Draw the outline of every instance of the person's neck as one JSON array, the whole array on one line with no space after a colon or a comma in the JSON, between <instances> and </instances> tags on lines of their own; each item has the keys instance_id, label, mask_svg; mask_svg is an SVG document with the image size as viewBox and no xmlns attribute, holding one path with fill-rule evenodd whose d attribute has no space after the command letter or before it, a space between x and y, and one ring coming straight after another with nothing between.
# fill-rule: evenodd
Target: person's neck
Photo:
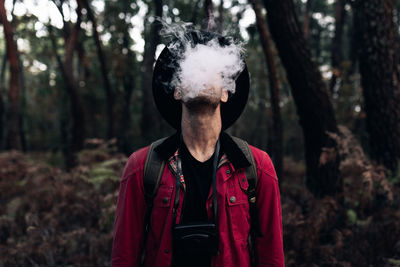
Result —
<instances>
[{"instance_id":1,"label":"person's neck","mask_svg":"<svg viewBox=\"0 0 400 267\"><path fill-rule=\"evenodd\" d=\"M181 124L182 134L183 140L188 150L193 157L200 162L204 162L210 158L214 154L215 146L218 140L222 127L221 117L220 112L220 106L211 112L192 113L182 104L182 119Z\"/></svg>"}]
</instances>

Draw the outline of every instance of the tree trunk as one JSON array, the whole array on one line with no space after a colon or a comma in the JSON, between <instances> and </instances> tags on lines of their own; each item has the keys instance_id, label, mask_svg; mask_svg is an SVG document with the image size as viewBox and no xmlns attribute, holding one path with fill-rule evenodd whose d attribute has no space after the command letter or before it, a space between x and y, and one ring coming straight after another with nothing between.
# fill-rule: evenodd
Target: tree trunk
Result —
<instances>
[{"instance_id":1,"label":"tree trunk","mask_svg":"<svg viewBox=\"0 0 400 267\"><path fill-rule=\"evenodd\" d=\"M212 0L205 0L204 5L204 10L206 17L204 28L205 30L210 31L215 31L216 26L215 23L214 17L213 6Z\"/></svg>"},{"instance_id":2,"label":"tree trunk","mask_svg":"<svg viewBox=\"0 0 400 267\"><path fill-rule=\"evenodd\" d=\"M356 36L356 32L355 25L357 24L354 10L352 10L354 11L348 14L351 15L351 23L348 24L349 29L348 32L347 37L350 41L349 54L349 58L351 62L351 67L349 71L348 76L355 75L353 74L358 73L358 45L358 41Z\"/></svg>"},{"instance_id":3,"label":"tree trunk","mask_svg":"<svg viewBox=\"0 0 400 267\"><path fill-rule=\"evenodd\" d=\"M341 78L341 70L340 66L342 61L342 40L345 21L346 14L345 9L345 0L337 0L335 6L335 33L334 37L332 41L331 62L332 66L332 77L330 83L330 93L334 93L336 87Z\"/></svg>"},{"instance_id":4,"label":"tree trunk","mask_svg":"<svg viewBox=\"0 0 400 267\"><path fill-rule=\"evenodd\" d=\"M310 40L310 25L312 4L311 1L313 0L307 0L306 4L305 9L303 20L303 31L304 37L307 42Z\"/></svg>"},{"instance_id":5,"label":"tree trunk","mask_svg":"<svg viewBox=\"0 0 400 267\"><path fill-rule=\"evenodd\" d=\"M269 76L270 89L273 125L272 126L273 131L272 134L272 148L271 152L272 157L278 177L282 177L283 161L283 143L282 122L280 109L279 105L280 101L280 94L279 96L280 86L278 76L271 46L271 40L269 32L267 27L267 23L262 13L260 4L258 0L251 0L252 5L256 16L256 21L266 62L268 68Z\"/></svg>"},{"instance_id":6,"label":"tree trunk","mask_svg":"<svg viewBox=\"0 0 400 267\"><path fill-rule=\"evenodd\" d=\"M78 4L77 11L77 21L68 38L65 43L64 68L63 66L64 71L63 74L67 87L67 89L70 100L71 109L73 122L72 129L72 151L74 152L78 151L83 148L85 132L84 115L83 106L78 92L79 88L77 81L73 74L73 57L74 53L78 40L80 29L82 4L80 0L78 0L77 3Z\"/></svg>"},{"instance_id":7,"label":"tree trunk","mask_svg":"<svg viewBox=\"0 0 400 267\"><path fill-rule=\"evenodd\" d=\"M25 79L22 62L18 51L17 49L18 69L20 84L20 108L19 119L18 123L19 123L20 134L19 139L20 137L21 147L22 151L25 152L27 151L27 144L25 128L25 124L26 104L26 96L25 83ZM16 0L13 0L13 4L11 12L11 14L14 18L14 13ZM16 28L16 24L14 19L11 22L11 24L12 28Z\"/></svg>"},{"instance_id":8,"label":"tree trunk","mask_svg":"<svg viewBox=\"0 0 400 267\"><path fill-rule=\"evenodd\" d=\"M7 122L6 145L6 149L21 149L20 130L20 126L19 122L20 118L20 85L19 76L18 55L17 46L13 38L13 29L10 23L7 19L7 16L5 8L5 0L0 0L0 17L3 27L5 37L7 54L8 61L10 65L10 76L8 96L9 102L7 114Z\"/></svg>"},{"instance_id":9,"label":"tree trunk","mask_svg":"<svg viewBox=\"0 0 400 267\"><path fill-rule=\"evenodd\" d=\"M305 39L299 23L294 8L293 0L283 0L279 1L271 0L263 0L268 12L268 19L272 36L273 36L283 64L286 70L302 128L305 141L305 154L307 169L307 178L306 182L309 190L319 197L326 195L333 195L341 188L338 169L339 161L336 151L334 140L328 136L327 132L337 133L338 129L332 105L329 98L326 86L319 71L316 63L312 61L312 57L310 48Z\"/></svg>"},{"instance_id":10,"label":"tree trunk","mask_svg":"<svg viewBox=\"0 0 400 267\"><path fill-rule=\"evenodd\" d=\"M159 118L157 115L157 110L154 103L152 95L152 80L153 66L155 59L155 54L157 46L160 41L160 37L159 32L161 28L161 23L156 19L152 24L149 34L146 35L145 47L142 65L142 114L141 125L142 135L144 140L148 141L152 140L157 137L157 133L159 124ZM162 16L162 0L153 0L153 5L154 11L155 16L161 18Z\"/></svg>"},{"instance_id":11,"label":"tree trunk","mask_svg":"<svg viewBox=\"0 0 400 267\"><path fill-rule=\"evenodd\" d=\"M0 90L0 150L2 150L3 146L3 132L5 129L4 125L4 121L3 116L4 118L4 113L5 109L4 108L3 91L3 87L1 85Z\"/></svg>"},{"instance_id":12,"label":"tree trunk","mask_svg":"<svg viewBox=\"0 0 400 267\"><path fill-rule=\"evenodd\" d=\"M75 165L76 161L71 146L71 141L69 137L69 126L68 128L70 122L69 118L70 111L69 113L68 103L65 103L71 101L64 101L65 98L69 98L69 90L60 90L59 104L60 110L59 108L60 132L61 148L64 158L65 169L69 170ZM48 25L48 30L50 39L52 44L53 52L56 58L57 63L65 81L66 77L64 65L60 56L57 51L57 43L54 35L53 34L53 29L51 25Z\"/></svg>"},{"instance_id":13,"label":"tree trunk","mask_svg":"<svg viewBox=\"0 0 400 267\"><path fill-rule=\"evenodd\" d=\"M122 46L127 52L124 58L124 73L122 77L122 81L124 92L122 107L121 109L122 111L119 127L118 136L118 145L120 149L125 153L131 153L131 149L129 146L128 133L130 129L131 123L131 116L130 112L131 102L131 98L135 83L133 70L136 63L134 58L135 56L129 47L129 40L128 29L125 35L124 33ZM128 10L129 4L129 0L124 0L122 4L122 9L126 16Z\"/></svg>"},{"instance_id":14,"label":"tree trunk","mask_svg":"<svg viewBox=\"0 0 400 267\"><path fill-rule=\"evenodd\" d=\"M370 144L370 157L393 171L397 170L397 161L400 156L400 111L399 50L397 26L393 20L393 13L395 9L394 1L390 0L359 0L354 2L355 19L358 44L359 65L363 90L365 109L367 116L366 121Z\"/></svg>"},{"instance_id":15,"label":"tree trunk","mask_svg":"<svg viewBox=\"0 0 400 267\"><path fill-rule=\"evenodd\" d=\"M77 0L77 21L72 30L69 30L67 23L64 20L64 26L63 30L65 41L65 50L64 59L63 61L57 52L57 43L51 26L48 27L53 49L65 83L66 90L69 100L69 108L72 116L71 138L66 137L64 125L61 126L62 138L67 139L68 143L63 150L65 154L66 169L68 170L76 164L75 152L76 152L83 148L85 133L85 117L83 106L79 94L79 88L77 80L74 76L73 61L73 57L78 41L78 37L80 30L81 16L82 4L81 0ZM63 123L67 123L67 119L65 119ZM62 12L62 8L58 10ZM60 14L64 17L62 13Z\"/></svg>"},{"instance_id":16,"label":"tree trunk","mask_svg":"<svg viewBox=\"0 0 400 267\"><path fill-rule=\"evenodd\" d=\"M82 40L79 40L77 44L78 62L77 67L78 65L78 71L80 79L84 79L85 80L90 76L91 72L90 73L88 58L87 59L85 48ZM82 74L83 71L83 76Z\"/></svg>"},{"instance_id":17,"label":"tree trunk","mask_svg":"<svg viewBox=\"0 0 400 267\"><path fill-rule=\"evenodd\" d=\"M195 2L192 14L192 17L190 21L194 24L192 25L196 25L197 23L198 16L199 12L198 12L201 1L202 0L196 0L196 2Z\"/></svg>"},{"instance_id":18,"label":"tree trunk","mask_svg":"<svg viewBox=\"0 0 400 267\"><path fill-rule=\"evenodd\" d=\"M218 18L218 33L222 34L223 30L224 11L224 6L223 8L224 2L223 0L220 0L220 4L218 8L219 17Z\"/></svg>"},{"instance_id":19,"label":"tree trunk","mask_svg":"<svg viewBox=\"0 0 400 267\"><path fill-rule=\"evenodd\" d=\"M20 137L21 147L22 151L25 152L28 150L27 144L26 133L25 128L26 130L25 123L25 115L27 111L26 106L26 95L25 78L22 66L22 63L18 54L19 75L20 81L21 100L20 102L20 113L19 122L20 134L19 139Z\"/></svg>"},{"instance_id":20,"label":"tree trunk","mask_svg":"<svg viewBox=\"0 0 400 267\"><path fill-rule=\"evenodd\" d=\"M88 0L82 0L84 5L87 12L88 19L92 22L93 36L96 45L97 53L98 58L100 63L102 76L104 85L104 89L106 94L107 112L107 138L109 139L113 138L115 134L114 129L114 114L113 110L114 104L114 95L110 81L108 75L108 70L106 61L101 42L99 34L97 30L97 23L95 17L89 4Z\"/></svg>"},{"instance_id":21,"label":"tree trunk","mask_svg":"<svg viewBox=\"0 0 400 267\"><path fill-rule=\"evenodd\" d=\"M6 90L5 89L5 75L7 59L7 54L5 50L4 57L3 55L2 60L0 72L0 150L4 148L4 138L3 140L5 129L6 131L5 120L4 121L6 109L5 111L5 108L4 99L3 95ZM6 45L5 48L6 50Z\"/></svg>"}]
</instances>

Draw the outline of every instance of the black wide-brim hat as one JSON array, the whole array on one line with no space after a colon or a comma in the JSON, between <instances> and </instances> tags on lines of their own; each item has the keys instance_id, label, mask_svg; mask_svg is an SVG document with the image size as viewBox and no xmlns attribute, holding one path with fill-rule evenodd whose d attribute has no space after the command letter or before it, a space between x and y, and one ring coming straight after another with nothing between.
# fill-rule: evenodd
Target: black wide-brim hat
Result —
<instances>
[{"instance_id":1,"label":"black wide-brim hat","mask_svg":"<svg viewBox=\"0 0 400 267\"><path fill-rule=\"evenodd\" d=\"M178 56L183 54L185 47L181 39L176 38L165 47L158 58L156 62L153 74L153 82L152 87L154 100L157 108L163 117L170 125L176 129L180 129L181 125L181 119L182 109L181 102L174 99L174 86L171 82L179 68L178 60L181 58ZM230 127L240 116L246 105L248 98L250 83L249 75L247 67L243 58L244 68L235 81L236 85L235 94L229 93L229 97L227 103L221 103L221 109L222 129L224 130ZM204 31L191 30L184 34L185 41L189 41L193 47L198 44L206 44L216 38L221 46L229 45L233 42L231 38L224 37L218 34Z\"/></svg>"}]
</instances>

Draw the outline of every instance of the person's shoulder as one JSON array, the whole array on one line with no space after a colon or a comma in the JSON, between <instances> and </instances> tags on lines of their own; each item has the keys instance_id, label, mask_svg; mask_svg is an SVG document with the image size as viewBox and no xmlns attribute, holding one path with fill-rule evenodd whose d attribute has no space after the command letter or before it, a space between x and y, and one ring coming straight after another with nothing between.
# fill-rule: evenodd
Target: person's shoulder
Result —
<instances>
[{"instance_id":1,"label":"person's shoulder","mask_svg":"<svg viewBox=\"0 0 400 267\"><path fill-rule=\"evenodd\" d=\"M127 179L133 175L134 174L139 172L143 172L143 170L147 155L150 145L147 146L139 149L132 153L129 157L125 166L124 172L122 177L122 181Z\"/></svg>"},{"instance_id":2,"label":"person's shoulder","mask_svg":"<svg viewBox=\"0 0 400 267\"><path fill-rule=\"evenodd\" d=\"M255 162L257 169L257 171L260 175L261 173L265 174L270 177L277 180L277 176L274 168L273 163L268 153L258 148L251 145L249 145L251 149Z\"/></svg>"}]
</instances>

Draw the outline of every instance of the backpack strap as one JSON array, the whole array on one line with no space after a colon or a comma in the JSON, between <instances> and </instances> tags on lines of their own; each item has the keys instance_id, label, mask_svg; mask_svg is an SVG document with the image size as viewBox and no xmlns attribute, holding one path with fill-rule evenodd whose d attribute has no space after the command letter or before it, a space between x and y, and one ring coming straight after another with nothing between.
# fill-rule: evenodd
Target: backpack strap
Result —
<instances>
[{"instance_id":1,"label":"backpack strap","mask_svg":"<svg viewBox=\"0 0 400 267\"><path fill-rule=\"evenodd\" d=\"M248 189L246 191L248 198L250 204L255 204L256 202L256 197L257 175L257 168L255 162L254 157L250 148L247 142L239 138L231 136L233 140L239 148L245 155L248 161L250 162L251 166L246 167L245 170L245 175L247 179L248 183Z\"/></svg>"},{"instance_id":2,"label":"backpack strap","mask_svg":"<svg viewBox=\"0 0 400 267\"><path fill-rule=\"evenodd\" d=\"M156 141L151 144L147 154L144 166L143 180L143 184L145 193L145 198L147 206L151 209L153 204L153 200L157 192L160 182L165 166L165 161L161 159L157 153L154 153L154 149L163 142L167 138L163 138Z\"/></svg>"},{"instance_id":3,"label":"backpack strap","mask_svg":"<svg viewBox=\"0 0 400 267\"><path fill-rule=\"evenodd\" d=\"M161 159L157 153L154 153L154 149L163 142L167 138L162 138L152 143L147 153L144 165L143 172L143 183L145 194L145 199L147 206L147 208L144 220L144 227L143 232L145 233L144 237L144 241L141 250L141 262L140 266L143 266L145 258L145 250L149 228L149 223L153 205L153 201L158 189L162 176L165 166L165 161Z\"/></svg>"},{"instance_id":4,"label":"backpack strap","mask_svg":"<svg viewBox=\"0 0 400 267\"><path fill-rule=\"evenodd\" d=\"M255 245L255 241L257 236L261 236L262 234L260 230L259 223L258 212L256 204L256 197L257 175L257 168L252 151L247 142L239 138L231 136L233 140L245 156L251 165L244 168L246 177L248 182L248 188L245 192L248 198L249 204L249 210L251 221L251 228L249 238L248 240L249 244L251 259L251 266L258 266L258 258L256 254Z\"/></svg>"},{"instance_id":5,"label":"backpack strap","mask_svg":"<svg viewBox=\"0 0 400 267\"><path fill-rule=\"evenodd\" d=\"M253 233L253 235L261 236L261 233L259 225L258 213L256 203L256 197L257 175L257 167L254 158L253 154L250 147L247 142L239 138L231 136L233 140L239 148L244 154L251 165L244 168L246 177L248 182L248 189L244 191L247 195L249 203L249 209L251 220L251 230Z\"/></svg>"}]
</instances>

